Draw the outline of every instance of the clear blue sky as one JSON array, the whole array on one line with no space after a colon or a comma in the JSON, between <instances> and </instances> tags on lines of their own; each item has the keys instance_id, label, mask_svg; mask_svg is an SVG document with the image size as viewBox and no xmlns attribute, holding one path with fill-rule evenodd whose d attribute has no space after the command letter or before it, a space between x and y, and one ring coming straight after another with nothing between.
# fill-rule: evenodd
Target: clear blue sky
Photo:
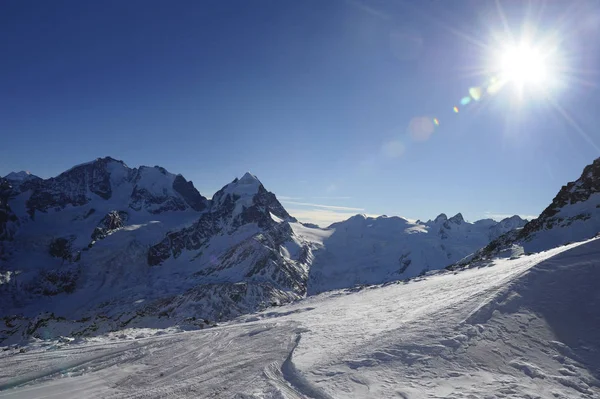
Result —
<instances>
[{"instance_id":1,"label":"clear blue sky","mask_svg":"<svg viewBox=\"0 0 600 399\"><path fill-rule=\"evenodd\" d=\"M483 83L487 76L473 73L486 63L487 52L480 44L492 45L494 33L502 32L502 19L494 2L316 0L200 1L32 1L10 0L0 4L0 175L24 169L44 178L54 176L76 164L109 155L132 165L160 165L191 180L206 197L237 176L249 170L282 199L292 214L323 223L355 213L398 215L423 219L460 212L469 220L504 214L538 215L565 182L576 179L584 166L600 155L599 88L581 82L599 82L600 10L596 3L550 2L543 11L526 9L523 2L506 2L502 8L508 24L515 29L526 18L533 19L541 34L557 30L569 69L567 85L551 95L563 114L541 96L529 96L515 107L514 92L508 89L452 112L469 88ZM441 123L427 139L415 140L407 131L412 119L437 117Z\"/></svg>"}]
</instances>

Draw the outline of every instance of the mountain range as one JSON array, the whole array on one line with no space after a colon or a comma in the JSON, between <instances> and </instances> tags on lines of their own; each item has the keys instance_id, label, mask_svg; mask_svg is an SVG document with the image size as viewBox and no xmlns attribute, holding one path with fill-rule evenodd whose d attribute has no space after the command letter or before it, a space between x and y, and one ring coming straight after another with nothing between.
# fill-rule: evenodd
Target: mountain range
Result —
<instances>
[{"instance_id":1,"label":"mountain range","mask_svg":"<svg viewBox=\"0 0 600 399\"><path fill-rule=\"evenodd\" d=\"M163 327L177 325L198 328L330 290L407 279L466 260L483 259L509 251L512 256L539 251L595 235L598 229L600 159L586 168L578 180L563 187L549 207L538 218L528 222L515 215L499 222L487 219L467 223L460 213L449 218L444 214L426 222L383 216L375 218L359 215L324 228L298 222L262 184L257 177L247 173L224 186L208 200L189 181L158 166L130 168L124 162L108 157L75 166L54 178L42 179L26 172L12 173L0 179L0 303L0 343L17 342L30 336L41 338L97 334L129 327Z\"/></svg>"}]
</instances>

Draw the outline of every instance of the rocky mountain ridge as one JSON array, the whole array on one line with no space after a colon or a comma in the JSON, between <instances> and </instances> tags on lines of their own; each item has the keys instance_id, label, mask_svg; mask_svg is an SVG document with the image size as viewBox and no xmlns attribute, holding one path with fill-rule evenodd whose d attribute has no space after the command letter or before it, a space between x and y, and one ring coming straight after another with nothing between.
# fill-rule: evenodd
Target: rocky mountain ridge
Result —
<instances>
[{"instance_id":1,"label":"rocky mountain ridge","mask_svg":"<svg viewBox=\"0 0 600 399\"><path fill-rule=\"evenodd\" d=\"M460 262L457 266L466 264L499 256L519 256L523 254L539 252L577 241L581 241L596 236L600 231L600 157L591 164L586 166L578 179L568 183L562 187L552 201L542 212L538 217L525 224L522 229L511 230L493 240L483 248Z\"/></svg>"},{"instance_id":2,"label":"rocky mountain ridge","mask_svg":"<svg viewBox=\"0 0 600 399\"><path fill-rule=\"evenodd\" d=\"M397 217L368 218L358 215L325 229L298 222L262 184L256 177L248 173L226 185L208 200L194 188L193 183L158 166L130 168L123 162L107 157L73 167L54 178L44 180L31 175L8 176L0 181L0 300L5 304L0 325L0 340L19 340L29 336L86 335L128 327L187 325L195 328L327 290L403 279L441 268L480 248L499 235L526 222L516 216L498 223L490 220L469 223L459 214L449 218L443 214L427 222L413 222Z\"/></svg>"}]
</instances>

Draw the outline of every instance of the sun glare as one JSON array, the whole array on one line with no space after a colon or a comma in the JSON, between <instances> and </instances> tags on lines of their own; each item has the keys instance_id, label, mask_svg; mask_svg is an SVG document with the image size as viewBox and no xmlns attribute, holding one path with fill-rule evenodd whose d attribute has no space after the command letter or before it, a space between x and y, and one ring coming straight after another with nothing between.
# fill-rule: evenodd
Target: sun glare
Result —
<instances>
[{"instance_id":1,"label":"sun glare","mask_svg":"<svg viewBox=\"0 0 600 399\"><path fill-rule=\"evenodd\" d=\"M505 49L501 57L500 63L501 79L510 82L514 83L519 87L527 85L542 86L549 81L548 61L544 55L540 53L539 49L523 44L512 46Z\"/></svg>"}]
</instances>

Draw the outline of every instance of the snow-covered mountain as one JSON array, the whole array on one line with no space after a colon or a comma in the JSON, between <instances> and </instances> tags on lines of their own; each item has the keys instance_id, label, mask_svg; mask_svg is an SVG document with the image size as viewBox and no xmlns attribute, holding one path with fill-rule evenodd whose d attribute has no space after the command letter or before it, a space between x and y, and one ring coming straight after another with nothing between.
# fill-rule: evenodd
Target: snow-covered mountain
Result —
<instances>
[{"instance_id":1,"label":"snow-covered mountain","mask_svg":"<svg viewBox=\"0 0 600 399\"><path fill-rule=\"evenodd\" d=\"M331 235L323 241L323 248L315 252L315 259L310 271L309 293L315 293L362 284L376 284L416 276L428 271L442 268L459 260L488 244L491 240L512 229L521 227L527 222L516 215L498 222L490 219L482 220L472 223L466 222L460 213L448 218L443 212L433 220L425 222L413 222L400 217L382 217L374 218L357 215L345 221L330 226Z\"/></svg>"},{"instance_id":2,"label":"snow-covered mountain","mask_svg":"<svg viewBox=\"0 0 600 399\"><path fill-rule=\"evenodd\" d=\"M302 227L263 186L257 178L249 173L225 186L208 201L181 175L173 175L160 167L130 168L122 162L107 157L77 166L49 180L37 179L18 185L6 179L0 181L0 230L1 234L0 297L5 327L0 327L0 339L31 334L40 335L39 327L43 325L47 333L69 335L117 329L132 325L206 324L210 320L222 320L269 306L298 299L305 295L311 251L315 244L295 235L292 226Z\"/></svg>"},{"instance_id":3,"label":"snow-covered mountain","mask_svg":"<svg viewBox=\"0 0 600 399\"><path fill-rule=\"evenodd\" d=\"M502 253L508 256L514 256L524 253L535 253L573 242L580 241L593 237L600 232L600 157L591 164L585 167L580 178L562 187L549 206L541 213L539 217L530 221L521 229L513 230L495 239L472 257L465 259L463 263L476 259L489 258Z\"/></svg>"},{"instance_id":4,"label":"snow-covered mountain","mask_svg":"<svg viewBox=\"0 0 600 399\"><path fill-rule=\"evenodd\" d=\"M40 178L34 175L27 171L22 171L18 172L12 172L5 176L4 179L14 183L19 182L24 182L29 180L40 179Z\"/></svg>"},{"instance_id":5,"label":"snow-covered mountain","mask_svg":"<svg viewBox=\"0 0 600 399\"><path fill-rule=\"evenodd\" d=\"M46 179L21 175L0 180L0 296L4 326L0 325L0 339L18 339L26 335L64 335L87 334L133 326L203 325L302 298L308 294L363 284L381 283L415 276L430 270L442 268L477 250L502 233L523 225L524 221L516 217L498 223L490 219L468 224L459 213L450 218L443 214L428 222L413 222L397 217L366 218L359 215L324 229L297 222L255 176L248 173L226 185L207 201L182 175L175 175L158 166L131 168L121 161L106 157L76 166L54 178Z\"/></svg>"}]
</instances>

